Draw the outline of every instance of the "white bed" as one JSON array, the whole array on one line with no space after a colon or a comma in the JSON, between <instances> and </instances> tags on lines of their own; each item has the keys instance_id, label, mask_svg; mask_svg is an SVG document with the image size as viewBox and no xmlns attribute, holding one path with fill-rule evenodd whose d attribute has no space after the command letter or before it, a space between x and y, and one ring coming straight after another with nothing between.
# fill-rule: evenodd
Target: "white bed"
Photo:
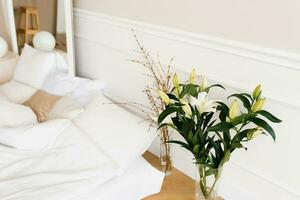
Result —
<instances>
[{"instance_id":1,"label":"white bed","mask_svg":"<svg viewBox=\"0 0 300 200\"><path fill-rule=\"evenodd\" d=\"M55 59L55 54L39 51L27 46L23 51L12 80L0 86L0 200L114 200L118 199L127 200L137 200L155 193L159 192L164 178L164 174L155 169L141 157L151 144L156 135L155 131L149 134L147 125L138 123L141 119L113 103L99 91L103 86L101 81L84 79L67 75ZM61 96L52 109L48 114L48 118L42 123L38 123L37 117L31 108L21 105L41 90L50 94Z\"/></svg>"},{"instance_id":2,"label":"white bed","mask_svg":"<svg viewBox=\"0 0 300 200\"><path fill-rule=\"evenodd\" d=\"M164 174L154 168L144 159L141 157L136 159L128 169L125 174L119 177L113 179L104 184L97 187L87 193L76 198L71 200L120 200L138 200L159 192L161 188L164 177Z\"/></svg>"}]
</instances>

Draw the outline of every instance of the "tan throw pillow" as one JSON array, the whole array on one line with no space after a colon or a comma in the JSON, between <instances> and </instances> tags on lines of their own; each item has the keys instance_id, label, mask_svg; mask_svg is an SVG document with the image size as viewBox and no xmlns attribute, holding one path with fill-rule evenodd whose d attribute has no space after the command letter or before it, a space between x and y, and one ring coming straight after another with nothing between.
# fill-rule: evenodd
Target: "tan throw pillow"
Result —
<instances>
[{"instance_id":1,"label":"tan throw pillow","mask_svg":"<svg viewBox=\"0 0 300 200\"><path fill-rule=\"evenodd\" d=\"M57 100L58 100L62 97L54 95L53 95L41 90L38 90L29 100L24 103L24 105L30 107L36 115L39 122L43 122L47 120L47 116L50 111L53 107Z\"/></svg>"}]
</instances>

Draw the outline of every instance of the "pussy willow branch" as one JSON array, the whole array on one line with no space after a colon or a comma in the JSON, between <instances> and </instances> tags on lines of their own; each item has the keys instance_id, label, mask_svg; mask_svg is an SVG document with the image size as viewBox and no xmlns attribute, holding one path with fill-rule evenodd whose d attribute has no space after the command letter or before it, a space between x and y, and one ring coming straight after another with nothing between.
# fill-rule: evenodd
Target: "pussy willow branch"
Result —
<instances>
[{"instance_id":1,"label":"pussy willow branch","mask_svg":"<svg viewBox=\"0 0 300 200\"><path fill-rule=\"evenodd\" d=\"M148 118L142 121L151 120L148 131L153 127L158 125L153 119L153 117L157 117L164 109L165 105L158 94L158 90L161 90L166 93L170 92L171 86L171 82L170 80L172 76L171 67L174 58L171 59L168 65L164 68L160 60L159 54L157 54L157 62L153 59L149 52L145 49L139 41L137 36L133 30L132 30L134 37L139 49L136 51L141 58L141 60L135 59L131 59L131 62L136 63L142 66L147 70L146 74L142 74L154 81L149 85L147 85L143 91L148 99L149 105L150 106L146 106L138 103L125 103L122 105L128 105L137 109L144 113ZM170 150L168 142L170 138L168 128L163 128L159 135L162 141L165 151L165 155L167 159L166 162L166 170L169 170L171 166L170 154Z\"/></svg>"}]
</instances>

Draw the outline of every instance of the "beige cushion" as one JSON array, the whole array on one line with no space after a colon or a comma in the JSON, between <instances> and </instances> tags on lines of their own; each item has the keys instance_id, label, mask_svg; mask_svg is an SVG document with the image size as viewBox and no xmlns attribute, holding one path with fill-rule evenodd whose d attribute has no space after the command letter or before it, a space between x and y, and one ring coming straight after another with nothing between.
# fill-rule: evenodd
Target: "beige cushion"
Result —
<instances>
[{"instance_id":1,"label":"beige cushion","mask_svg":"<svg viewBox=\"0 0 300 200\"><path fill-rule=\"evenodd\" d=\"M48 93L41 90L38 90L29 100L24 103L24 105L29 106L33 111L36 115L39 122L43 122L47 120L47 116L50 111L53 107L55 105L56 101L60 99L60 96L53 95Z\"/></svg>"}]
</instances>

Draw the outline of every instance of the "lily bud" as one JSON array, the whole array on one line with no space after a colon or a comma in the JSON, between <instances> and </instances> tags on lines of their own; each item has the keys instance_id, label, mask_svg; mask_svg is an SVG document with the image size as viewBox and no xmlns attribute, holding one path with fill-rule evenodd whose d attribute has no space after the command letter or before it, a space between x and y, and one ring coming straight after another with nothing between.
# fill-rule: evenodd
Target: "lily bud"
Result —
<instances>
[{"instance_id":1,"label":"lily bud","mask_svg":"<svg viewBox=\"0 0 300 200\"><path fill-rule=\"evenodd\" d=\"M179 79L176 73L174 73L173 78L173 84L175 88L178 88L179 86Z\"/></svg>"},{"instance_id":2,"label":"lily bud","mask_svg":"<svg viewBox=\"0 0 300 200\"><path fill-rule=\"evenodd\" d=\"M261 85L260 85L256 86L256 87L253 92L252 95L254 99L257 99L259 96L262 90L261 87Z\"/></svg>"},{"instance_id":3,"label":"lily bud","mask_svg":"<svg viewBox=\"0 0 300 200\"><path fill-rule=\"evenodd\" d=\"M247 133L247 137L249 140L254 138L263 133L263 129L261 127L257 127L257 128L252 129Z\"/></svg>"},{"instance_id":4,"label":"lily bud","mask_svg":"<svg viewBox=\"0 0 300 200\"><path fill-rule=\"evenodd\" d=\"M262 109L265 103L265 98L260 98L262 99L259 99L255 102L251 108L252 112L256 112Z\"/></svg>"},{"instance_id":5,"label":"lily bud","mask_svg":"<svg viewBox=\"0 0 300 200\"><path fill-rule=\"evenodd\" d=\"M235 100L230 107L229 112L229 118L232 120L238 116L240 112L239 105L238 107L238 102Z\"/></svg>"},{"instance_id":6,"label":"lily bud","mask_svg":"<svg viewBox=\"0 0 300 200\"><path fill-rule=\"evenodd\" d=\"M167 94L164 92L160 90L158 92L160 97L165 104L168 105L170 102L170 100Z\"/></svg>"},{"instance_id":7,"label":"lily bud","mask_svg":"<svg viewBox=\"0 0 300 200\"><path fill-rule=\"evenodd\" d=\"M185 105L182 106L183 111L189 116L192 116L192 111L189 105L185 100L181 99L180 98L180 103Z\"/></svg>"},{"instance_id":8,"label":"lily bud","mask_svg":"<svg viewBox=\"0 0 300 200\"><path fill-rule=\"evenodd\" d=\"M203 91L208 87L208 84L207 81L208 83L207 78L206 76L203 76L201 82L200 86L200 90Z\"/></svg>"},{"instance_id":9,"label":"lily bud","mask_svg":"<svg viewBox=\"0 0 300 200\"><path fill-rule=\"evenodd\" d=\"M196 71L197 70L193 69L191 75L190 73L189 81L192 85L193 84L196 82Z\"/></svg>"}]
</instances>

